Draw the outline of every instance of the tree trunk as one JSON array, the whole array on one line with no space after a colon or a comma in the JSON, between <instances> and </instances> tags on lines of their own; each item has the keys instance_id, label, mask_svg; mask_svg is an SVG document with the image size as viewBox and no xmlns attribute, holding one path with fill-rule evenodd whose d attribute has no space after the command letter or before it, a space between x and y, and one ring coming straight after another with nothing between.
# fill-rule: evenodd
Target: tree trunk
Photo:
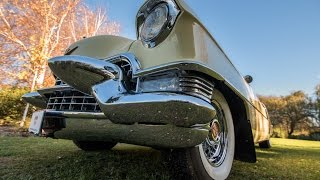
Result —
<instances>
[{"instance_id":1,"label":"tree trunk","mask_svg":"<svg viewBox=\"0 0 320 180\"><path fill-rule=\"evenodd\" d=\"M23 127L25 123L26 119L30 104L28 102L27 104L24 111L23 116L23 117L20 123L20 127ZM38 75L38 70L35 71L37 72L35 72L31 87L31 93L35 88L36 82Z\"/></svg>"},{"instance_id":2,"label":"tree trunk","mask_svg":"<svg viewBox=\"0 0 320 180\"><path fill-rule=\"evenodd\" d=\"M38 74L36 81L36 85L38 88L42 88L44 83L45 76L47 64L45 62L41 67Z\"/></svg>"},{"instance_id":3,"label":"tree trunk","mask_svg":"<svg viewBox=\"0 0 320 180\"><path fill-rule=\"evenodd\" d=\"M294 131L295 128L295 124L292 120L288 128L288 135L291 136Z\"/></svg>"},{"instance_id":4,"label":"tree trunk","mask_svg":"<svg viewBox=\"0 0 320 180\"><path fill-rule=\"evenodd\" d=\"M23 116L23 117L20 123L20 127L24 127L24 126L26 119L30 104L28 102L27 104L24 111Z\"/></svg>"}]
</instances>

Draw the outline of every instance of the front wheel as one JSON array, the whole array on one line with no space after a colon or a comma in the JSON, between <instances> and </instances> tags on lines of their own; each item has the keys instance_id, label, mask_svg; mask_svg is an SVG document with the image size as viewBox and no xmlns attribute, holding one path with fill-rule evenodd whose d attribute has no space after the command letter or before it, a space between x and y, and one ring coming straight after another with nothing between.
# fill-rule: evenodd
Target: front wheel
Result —
<instances>
[{"instance_id":1,"label":"front wheel","mask_svg":"<svg viewBox=\"0 0 320 180\"><path fill-rule=\"evenodd\" d=\"M95 151L108 150L114 147L117 143L112 142L98 141L79 141L73 140L74 144L79 148L85 151Z\"/></svg>"},{"instance_id":2,"label":"front wheel","mask_svg":"<svg viewBox=\"0 0 320 180\"><path fill-rule=\"evenodd\" d=\"M171 159L173 162L174 167L178 172L178 178L182 179L183 178L211 179L226 179L230 173L234 157L235 143L234 130L232 116L227 102L224 97L219 91L215 90L214 95L214 100L212 100L212 104L215 108L217 113L213 119L210 124L210 130L208 136L204 142L196 147L184 149L176 150L172 152ZM184 177L187 175L188 177Z\"/></svg>"}]
</instances>

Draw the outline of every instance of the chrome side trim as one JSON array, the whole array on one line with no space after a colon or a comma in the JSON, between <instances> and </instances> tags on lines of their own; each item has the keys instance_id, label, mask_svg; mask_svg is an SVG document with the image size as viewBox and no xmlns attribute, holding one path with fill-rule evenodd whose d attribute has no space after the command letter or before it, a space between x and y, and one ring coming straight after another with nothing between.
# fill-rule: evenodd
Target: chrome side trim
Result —
<instances>
[{"instance_id":1,"label":"chrome side trim","mask_svg":"<svg viewBox=\"0 0 320 180\"><path fill-rule=\"evenodd\" d=\"M22 97L22 99L28 103L29 103L37 107L44 108L46 108L47 104L47 100L43 97L37 92L29 92L31 93L24 94Z\"/></svg>"},{"instance_id":2,"label":"chrome side trim","mask_svg":"<svg viewBox=\"0 0 320 180\"><path fill-rule=\"evenodd\" d=\"M133 76L136 77L146 76L152 74L169 70L191 70L201 72L205 74L209 75L212 77L218 77L218 80L224 80L224 78L223 77L212 70L206 65L202 63L200 63L196 61L191 61L187 60L189 61L178 61L161 65L148 68L137 71Z\"/></svg>"}]
</instances>

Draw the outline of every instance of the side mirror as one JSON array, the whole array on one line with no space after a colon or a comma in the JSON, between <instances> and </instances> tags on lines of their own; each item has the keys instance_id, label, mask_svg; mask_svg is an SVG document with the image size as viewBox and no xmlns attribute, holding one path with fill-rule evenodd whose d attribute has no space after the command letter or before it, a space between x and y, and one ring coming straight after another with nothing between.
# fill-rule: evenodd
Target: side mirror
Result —
<instances>
[{"instance_id":1,"label":"side mirror","mask_svg":"<svg viewBox=\"0 0 320 180\"><path fill-rule=\"evenodd\" d=\"M249 75L245 75L247 76L244 76L245 81L249 84L253 81L253 77Z\"/></svg>"}]
</instances>

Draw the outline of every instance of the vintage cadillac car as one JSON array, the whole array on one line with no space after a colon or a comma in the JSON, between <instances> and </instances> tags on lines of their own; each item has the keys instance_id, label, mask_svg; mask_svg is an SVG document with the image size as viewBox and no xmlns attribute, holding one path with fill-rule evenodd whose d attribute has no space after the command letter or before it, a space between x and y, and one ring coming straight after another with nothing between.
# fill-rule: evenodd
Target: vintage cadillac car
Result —
<instances>
[{"instance_id":1,"label":"vintage cadillac car","mask_svg":"<svg viewBox=\"0 0 320 180\"><path fill-rule=\"evenodd\" d=\"M95 150L110 149L120 142L147 146L164 149L173 149L177 150L175 157L179 159L178 163L187 169L184 173L200 179L225 179L229 174L234 159L249 162L256 162L255 143L259 143L260 147L269 148L270 124L266 108L253 93L249 84L253 79L249 76L242 77L212 36L198 19L188 5L182 0L147 0L137 13L136 21L137 41L121 37L106 35L87 38L81 40L68 47L64 55L50 59L48 63L56 78L56 86L37 90L23 96L24 100L45 110L33 113L30 131L38 135L48 137L73 140L78 147L84 150Z\"/></svg>"}]
</instances>

